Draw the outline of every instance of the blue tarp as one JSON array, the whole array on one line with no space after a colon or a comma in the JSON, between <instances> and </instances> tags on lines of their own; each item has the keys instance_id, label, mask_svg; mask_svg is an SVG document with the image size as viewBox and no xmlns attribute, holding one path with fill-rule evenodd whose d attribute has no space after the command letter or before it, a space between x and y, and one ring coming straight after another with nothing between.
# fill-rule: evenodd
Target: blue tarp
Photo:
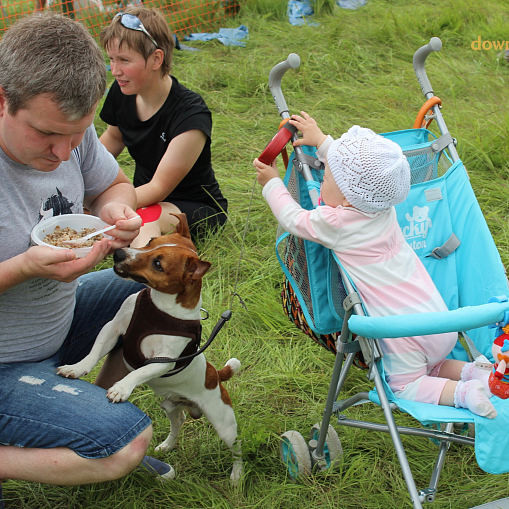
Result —
<instances>
[{"instance_id":1,"label":"blue tarp","mask_svg":"<svg viewBox=\"0 0 509 509\"><path fill-rule=\"evenodd\" d=\"M208 41L216 39L226 46L238 46L245 47L246 43L243 39L248 39L249 35L248 28L244 25L240 25L237 29L220 28L218 33L195 33L184 37L184 40L189 41Z\"/></svg>"},{"instance_id":2,"label":"blue tarp","mask_svg":"<svg viewBox=\"0 0 509 509\"><path fill-rule=\"evenodd\" d=\"M313 8L311 4L311 0L289 0L287 7L287 14L289 18L289 22L293 25L318 25L318 23L309 21L309 18L313 16L314 12Z\"/></svg>"},{"instance_id":3,"label":"blue tarp","mask_svg":"<svg viewBox=\"0 0 509 509\"><path fill-rule=\"evenodd\" d=\"M310 20L314 14L314 10L312 4L312 0L289 0L287 6L287 13L290 24L299 26L302 25L316 26L320 24ZM342 8L354 10L365 5L368 0L336 0L337 5Z\"/></svg>"},{"instance_id":4,"label":"blue tarp","mask_svg":"<svg viewBox=\"0 0 509 509\"><path fill-rule=\"evenodd\" d=\"M354 10L365 5L367 2L367 0L336 0L337 5L342 8Z\"/></svg>"}]
</instances>

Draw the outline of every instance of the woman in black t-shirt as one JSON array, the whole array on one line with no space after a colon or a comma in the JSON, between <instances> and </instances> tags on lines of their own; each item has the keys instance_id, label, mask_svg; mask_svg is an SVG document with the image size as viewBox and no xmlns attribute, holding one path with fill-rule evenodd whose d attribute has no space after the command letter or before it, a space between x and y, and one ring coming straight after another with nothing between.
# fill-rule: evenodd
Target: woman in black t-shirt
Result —
<instances>
[{"instance_id":1,"label":"woman in black t-shirt","mask_svg":"<svg viewBox=\"0 0 509 509\"><path fill-rule=\"evenodd\" d=\"M182 212L186 214L192 234L195 238L208 229L222 225L226 221L227 201L223 196L211 165L211 114L202 97L180 84L170 73L174 41L164 17L158 10L135 7L117 15L101 33L100 40L110 59L111 71L115 79L99 116L109 125L100 140L116 158L126 146L136 164L133 182L137 193L138 211L144 222L139 237L132 243L133 247L143 246L152 238L171 231L177 219L169 214Z\"/></svg>"}]
</instances>

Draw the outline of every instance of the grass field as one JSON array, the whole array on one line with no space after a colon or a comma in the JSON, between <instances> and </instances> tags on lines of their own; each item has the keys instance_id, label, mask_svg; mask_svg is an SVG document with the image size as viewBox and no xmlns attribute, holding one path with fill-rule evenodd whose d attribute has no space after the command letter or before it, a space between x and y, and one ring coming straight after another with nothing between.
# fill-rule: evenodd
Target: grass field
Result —
<instances>
[{"instance_id":1,"label":"grass field","mask_svg":"<svg viewBox=\"0 0 509 509\"><path fill-rule=\"evenodd\" d=\"M228 26L247 25L251 36L246 48L226 47L217 42L192 43L202 51L176 53L173 72L184 84L203 95L214 115L213 154L215 171L229 203L230 218L222 234L200 244L200 254L214 265L204 279L204 306L212 317L203 325L208 334L223 311L229 309L255 175L251 162L275 133L280 120L268 89L268 72L293 51L301 57L300 69L286 73L282 86L291 112L306 111L317 119L323 130L337 137L355 123L382 132L410 128L424 100L412 68L412 53L434 36L442 38L443 50L428 57L427 71L436 95L442 99L444 118L452 135L458 139L458 151L469 172L473 186L506 268L509 264L508 189L509 130L508 99L509 65L498 49L474 50L470 44L476 40L497 42L509 40L509 14L505 1L440 0L370 0L366 6L354 12L333 7L330 0L317 0L314 19L319 26L293 27L286 18L286 0L254 0L244 7L240 17ZM307 437L312 426L321 419L334 357L296 329L285 316L279 299L282 275L274 254L276 224L256 185L236 291L247 305L246 309L233 299L233 317L206 353L209 361L219 368L232 356L242 361L242 370L227 386L233 400L243 444L245 477L239 488L231 488L228 480L232 464L230 454L205 419L185 422L178 449L166 455L153 454L175 466L178 478L164 485L138 471L116 482L77 487L56 487L16 481L3 483L7 508L58 508L137 509L170 507L188 509L311 509L346 508L401 509L411 505L389 435L337 427L345 453L336 470L310 477L298 484L290 481L279 459L279 435L293 428ZM485 474L476 464L473 448L451 445L434 507L464 509L509 495L509 476ZM403 437L418 489L427 487L438 448L426 439ZM169 433L169 423L148 388L142 387L135 391L130 400L149 414L154 422L154 448ZM364 371L354 369L345 386L347 395L372 388ZM353 418L364 416L383 423L381 410L370 405L348 411ZM121 155L121 167L132 173L132 164L127 155ZM398 414L397 423L413 424L410 417ZM96 127L101 133L105 126L97 119Z\"/></svg>"}]
</instances>

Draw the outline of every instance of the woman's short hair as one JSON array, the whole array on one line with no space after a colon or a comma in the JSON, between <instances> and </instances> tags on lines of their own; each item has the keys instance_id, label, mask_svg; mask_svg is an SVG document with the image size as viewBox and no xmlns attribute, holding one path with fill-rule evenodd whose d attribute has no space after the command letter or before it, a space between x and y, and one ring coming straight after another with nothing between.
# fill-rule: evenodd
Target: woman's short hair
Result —
<instances>
[{"instance_id":1,"label":"woman's short hair","mask_svg":"<svg viewBox=\"0 0 509 509\"><path fill-rule=\"evenodd\" d=\"M164 58L161 67L161 72L163 76L168 75L171 70L173 51L175 43L167 22L163 14L157 9L150 9L143 7L131 7L122 12L136 16L157 43L159 47L164 53ZM141 54L146 62L156 49L152 41L143 32L127 28L122 25L120 16L116 16L110 24L101 31L100 36L100 43L107 50L109 45L117 43L119 47L125 44L129 48L134 50Z\"/></svg>"}]
</instances>

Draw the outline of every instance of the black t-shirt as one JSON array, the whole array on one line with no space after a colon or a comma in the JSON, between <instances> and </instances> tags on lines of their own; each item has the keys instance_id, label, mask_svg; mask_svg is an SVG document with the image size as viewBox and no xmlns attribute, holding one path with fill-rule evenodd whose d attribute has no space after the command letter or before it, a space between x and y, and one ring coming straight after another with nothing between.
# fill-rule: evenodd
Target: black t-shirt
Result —
<instances>
[{"instance_id":1,"label":"black t-shirt","mask_svg":"<svg viewBox=\"0 0 509 509\"><path fill-rule=\"evenodd\" d=\"M201 96L180 84L176 78L172 76L172 87L164 105L147 121L140 121L136 113L136 95L124 95L116 81L111 86L99 117L109 125L117 126L122 134L122 140L136 164L133 185L137 187L150 182L171 140L182 133L195 129L203 131L207 137L205 145L196 162L189 172L176 187L164 200L170 202L179 200L204 203L217 209L218 205L226 211L227 203L221 192L211 165L211 136L212 122L211 113Z\"/></svg>"}]
</instances>

